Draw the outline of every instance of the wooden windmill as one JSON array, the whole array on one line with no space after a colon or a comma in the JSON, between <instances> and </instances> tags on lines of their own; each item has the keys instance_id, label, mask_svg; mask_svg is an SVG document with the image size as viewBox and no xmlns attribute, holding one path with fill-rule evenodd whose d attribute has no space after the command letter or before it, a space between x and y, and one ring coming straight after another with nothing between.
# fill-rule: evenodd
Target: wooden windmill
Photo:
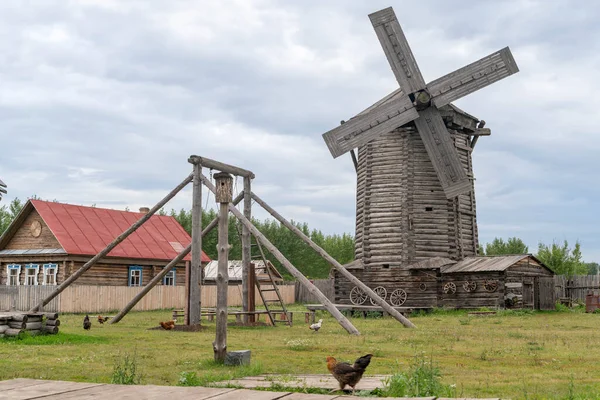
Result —
<instances>
[{"instance_id":1,"label":"wooden windmill","mask_svg":"<svg viewBox=\"0 0 600 400\"><path fill-rule=\"evenodd\" d=\"M2 195L7 193L6 188L7 187L5 183L1 180L0 181L0 200L2 199Z\"/></svg>"},{"instance_id":2,"label":"wooden windmill","mask_svg":"<svg viewBox=\"0 0 600 400\"><path fill-rule=\"evenodd\" d=\"M357 277L371 287L404 279L402 271L417 262L436 257L457 260L469 255L476 255L478 245L471 157L472 150L479 136L491 134L489 129L483 128L484 122L462 111L450 103L517 72L518 68L508 47L502 49L427 84L423 78L394 12L390 6L369 16L400 88L348 121L323 135L325 142L334 158L351 151L357 172L357 203L355 265ZM337 281L336 290L347 291ZM336 297L347 298L345 293L336 293ZM358 148L358 161L354 155L353 148Z\"/></svg>"}]
</instances>

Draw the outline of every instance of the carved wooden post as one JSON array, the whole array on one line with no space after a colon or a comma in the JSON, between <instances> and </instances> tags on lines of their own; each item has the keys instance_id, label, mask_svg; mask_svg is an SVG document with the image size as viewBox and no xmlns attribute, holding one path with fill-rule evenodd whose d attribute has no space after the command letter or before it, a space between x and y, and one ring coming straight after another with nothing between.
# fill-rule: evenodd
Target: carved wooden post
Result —
<instances>
[{"instance_id":1,"label":"carved wooden post","mask_svg":"<svg viewBox=\"0 0 600 400\"><path fill-rule=\"evenodd\" d=\"M189 285L186 321L188 325L199 325L201 313L201 289L202 267L201 263L202 249L202 184L200 176L202 169L202 164L194 164L193 169L193 175L192 222L192 257L189 275Z\"/></svg>"},{"instance_id":2,"label":"carved wooden post","mask_svg":"<svg viewBox=\"0 0 600 400\"><path fill-rule=\"evenodd\" d=\"M243 312L254 311L256 306L251 302L249 297L251 292L254 294L254 285L250 286L249 275L249 270L251 262L251 242L250 233L247 227L243 225L242 230L242 308ZM249 220L251 220L251 177L244 177L244 209L243 207L244 216ZM243 323L254 322L253 316L249 317L246 313L243 316Z\"/></svg>"},{"instance_id":3,"label":"carved wooden post","mask_svg":"<svg viewBox=\"0 0 600 400\"><path fill-rule=\"evenodd\" d=\"M216 320L216 336L213 344L214 356L215 361L220 362L224 362L227 350L227 325L228 259L229 248L228 237L228 208L229 204L232 200L232 189L233 179L231 175L225 172L221 172L214 175L216 187L216 192L215 197L217 202L220 203L218 233L218 256L217 289Z\"/></svg>"}]
</instances>

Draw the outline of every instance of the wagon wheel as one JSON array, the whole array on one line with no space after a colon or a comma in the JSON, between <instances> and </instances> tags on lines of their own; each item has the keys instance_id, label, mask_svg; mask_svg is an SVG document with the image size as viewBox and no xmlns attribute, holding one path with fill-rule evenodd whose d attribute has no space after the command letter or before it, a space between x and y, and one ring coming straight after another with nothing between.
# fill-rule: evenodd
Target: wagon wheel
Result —
<instances>
[{"instance_id":1,"label":"wagon wheel","mask_svg":"<svg viewBox=\"0 0 600 400\"><path fill-rule=\"evenodd\" d=\"M373 291L380 297L384 300L385 300L387 295L387 291L383 286L379 286L373 289ZM377 305L377 303L372 299L370 299L371 304L373 305Z\"/></svg>"},{"instance_id":2,"label":"wagon wheel","mask_svg":"<svg viewBox=\"0 0 600 400\"><path fill-rule=\"evenodd\" d=\"M405 302L407 298L407 294L405 290L401 289L395 289L391 294L389 299L390 303L394 306L400 306L405 303Z\"/></svg>"},{"instance_id":3,"label":"wagon wheel","mask_svg":"<svg viewBox=\"0 0 600 400\"><path fill-rule=\"evenodd\" d=\"M498 285L497 281L493 280L485 280L483 286L484 284L484 289L489 292L495 292L497 289Z\"/></svg>"},{"instance_id":4,"label":"wagon wheel","mask_svg":"<svg viewBox=\"0 0 600 400\"><path fill-rule=\"evenodd\" d=\"M475 281L465 281L462 286L465 291L468 292L474 292L476 289L477 285Z\"/></svg>"},{"instance_id":5,"label":"wagon wheel","mask_svg":"<svg viewBox=\"0 0 600 400\"><path fill-rule=\"evenodd\" d=\"M426 291L427 289L427 285L424 283L420 283L419 288L422 291Z\"/></svg>"},{"instance_id":6,"label":"wagon wheel","mask_svg":"<svg viewBox=\"0 0 600 400\"><path fill-rule=\"evenodd\" d=\"M454 294L456 291L456 286L454 282L446 282L448 283L444 284L443 289L444 293L449 294Z\"/></svg>"},{"instance_id":7,"label":"wagon wheel","mask_svg":"<svg viewBox=\"0 0 600 400\"><path fill-rule=\"evenodd\" d=\"M350 296L350 300L352 304L359 305L363 304L367 299L368 296L366 294L363 290L355 286L351 291Z\"/></svg>"}]
</instances>

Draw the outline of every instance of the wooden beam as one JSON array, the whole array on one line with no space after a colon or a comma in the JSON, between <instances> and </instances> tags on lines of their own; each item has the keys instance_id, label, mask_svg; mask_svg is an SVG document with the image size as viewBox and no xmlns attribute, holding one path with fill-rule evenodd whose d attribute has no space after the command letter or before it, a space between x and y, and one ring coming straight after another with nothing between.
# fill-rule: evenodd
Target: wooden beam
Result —
<instances>
[{"instance_id":1,"label":"wooden beam","mask_svg":"<svg viewBox=\"0 0 600 400\"><path fill-rule=\"evenodd\" d=\"M246 226L242 226L242 236L241 240L242 244L242 310L245 312L250 311L255 309L254 304L250 302L249 295L250 291L254 292L254 285L250 286L249 272L251 261L251 241L250 232ZM243 212L245 217L251 221L251 178L247 177L244 177L244 203ZM242 316L244 325L248 323L249 317L246 313ZM252 315L249 319L254 319Z\"/></svg>"},{"instance_id":2,"label":"wooden beam","mask_svg":"<svg viewBox=\"0 0 600 400\"><path fill-rule=\"evenodd\" d=\"M201 300L201 290L202 268L201 262L202 250L202 238L201 234L202 228L202 184L200 176L202 172L202 164L194 164L193 169L193 175L192 214L192 240L191 245L192 257L189 276L190 278L187 309L186 321L188 325L196 326L200 324Z\"/></svg>"},{"instance_id":3,"label":"wooden beam","mask_svg":"<svg viewBox=\"0 0 600 400\"><path fill-rule=\"evenodd\" d=\"M161 200L146 214L145 214L129 228L110 243L100 252L86 263L78 270L67 279L37 305L30 309L31 312L40 311L42 308L74 282L84 273L88 270L137 229L144 223L155 213L158 211L171 199L189 183L193 180L193 174L190 174L174 189Z\"/></svg>"},{"instance_id":4,"label":"wooden beam","mask_svg":"<svg viewBox=\"0 0 600 400\"><path fill-rule=\"evenodd\" d=\"M302 285L322 303L331 314L340 324L348 332L355 335L360 335L360 333L352 324L318 288L313 284L298 270L286 258L250 221L246 219L242 213L230 204L228 208L250 231L276 258ZM206 187L214 193L216 188L205 176L201 176Z\"/></svg>"},{"instance_id":5,"label":"wooden beam","mask_svg":"<svg viewBox=\"0 0 600 400\"><path fill-rule=\"evenodd\" d=\"M158 283L162 280L167 273L178 263L174 261L181 257L178 262L179 262L192 250L192 244L190 244L156 276L145 286L143 290L130 301L115 317L110 320L110 324L117 323ZM209 233L218 225L219 217L213 219L201 233L202 238ZM238 204L243 198L245 194L241 193L233 201L234 205Z\"/></svg>"},{"instance_id":6,"label":"wooden beam","mask_svg":"<svg viewBox=\"0 0 600 400\"><path fill-rule=\"evenodd\" d=\"M347 279L352 283L361 289L372 299L387 312L406 327L414 328L415 325L391 306L357 278L343 267L339 262L329 255L326 251L316 244L296 227L284 218L255 194L256 193L252 193L252 198L275 218L298 236L301 240L307 244L327 261Z\"/></svg>"},{"instance_id":7,"label":"wooden beam","mask_svg":"<svg viewBox=\"0 0 600 400\"><path fill-rule=\"evenodd\" d=\"M204 167L217 170L222 172L226 172L234 175L246 177L253 179L255 178L254 172L237 167L217 161L207 158L193 155L188 158L188 162L194 164L199 164Z\"/></svg>"},{"instance_id":8,"label":"wooden beam","mask_svg":"<svg viewBox=\"0 0 600 400\"><path fill-rule=\"evenodd\" d=\"M228 233L228 203L220 203L219 213L218 234L218 267L216 279L217 288L216 311L216 328L215 339L213 343L214 360L221 363L224 362L227 350L227 320L228 284L229 280L228 273L228 256L229 252Z\"/></svg>"},{"instance_id":9,"label":"wooden beam","mask_svg":"<svg viewBox=\"0 0 600 400\"><path fill-rule=\"evenodd\" d=\"M353 163L355 170L355 172L358 172L358 161L354 150L353 148L350 152L350 153Z\"/></svg>"}]
</instances>

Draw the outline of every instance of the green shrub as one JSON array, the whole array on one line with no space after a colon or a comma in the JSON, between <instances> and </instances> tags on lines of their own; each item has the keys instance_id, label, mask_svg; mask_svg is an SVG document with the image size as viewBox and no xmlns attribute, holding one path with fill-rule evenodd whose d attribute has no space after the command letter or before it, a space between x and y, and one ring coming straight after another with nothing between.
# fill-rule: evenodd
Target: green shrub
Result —
<instances>
[{"instance_id":1,"label":"green shrub","mask_svg":"<svg viewBox=\"0 0 600 400\"><path fill-rule=\"evenodd\" d=\"M196 372L189 372L183 371L180 375L179 380L177 384L179 386L200 386L200 380L197 375Z\"/></svg>"},{"instance_id":2,"label":"green shrub","mask_svg":"<svg viewBox=\"0 0 600 400\"><path fill-rule=\"evenodd\" d=\"M126 354L115 362L111 379L111 384L133 385L141 384L141 375L139 371L138 372L137 357L134 352L133 356Z\"/></svg>"},{"instance_id":3,"label":"green shrub","mask_svg":"<svg viewBox=\"0 0 600 400\"><path fill-rule=\"evenodd\" d=\"M421 353L415 357L407 372L399 372L384 380L384 387L381 394L387 397L411 397L434 396L455 396L455 385L446 385L441 382L441 373L439 368L435 365L432 356L427 361Z\"/></svg>"}]
</instances>

